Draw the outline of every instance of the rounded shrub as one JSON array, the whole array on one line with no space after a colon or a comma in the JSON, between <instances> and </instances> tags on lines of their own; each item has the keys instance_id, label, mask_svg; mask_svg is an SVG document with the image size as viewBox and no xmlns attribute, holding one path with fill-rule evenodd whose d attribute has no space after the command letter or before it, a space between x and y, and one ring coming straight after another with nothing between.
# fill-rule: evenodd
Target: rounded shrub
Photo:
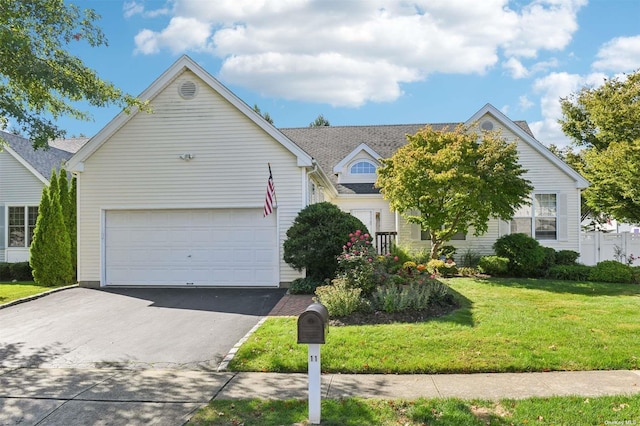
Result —
<instances>
[{"instance_id":1,"label":"rounded shrub","mask_svg":"<svg viewBox=\"0 0 640 426\"><path fill-rule=\"evenodd\" d=\"M523 233L516 233L503 236L496 240L493 246L496 255L502 257L509 259L508 269L507 274L519 277L534 277L538 276L545 260L546 255L545 250L536 240Z\"/></svg>"},{"instance_id":2,"label":"rounded shrub","mask_svg":"<svg viewBox=\"0 0 640 426\"><path fill-rule=\"evenodd\" d=\"M13 278L11 278L10 264L2 262L1 264L0 262L0 281L9 281Z\"/></svg>"},{"instance_id":3,"label":"rounded shrub","mask_svg":"<svg viewBox=\"0 0 640 426\"><path fill-rule=\"evenodd\" d=\"M596 281L614 283L630 283L634 282L634 272L632 267L616 261L610 260L600 262L592 268L589 277L589 281Z\"/></svg>"},{"instance_id":4,"label":"rounded shrub","mask_svg":"<svg viewBox=\"0 0 640 426\"><path fill-rule=\"evenodd\" d=\"M310 277L303 278L299 278L292 281L290 285L288 290L290 294L314 294L316 288L324 284L324 282L315 279Z\"/></svg>"},{"instance_id":5,"label":"rounded shrub","mask_svg":"<svg viewBox=\"0 0 640 426\"><path fill-rule=\"evenodd\" d=\"M544 254L544 256L539 268L538 274L537 275L542 277L547 276L550 268L556 264L556 250L550 247L542 247Z\"/></svg>"},{"instance_id":6,"label":"rounded shrub","mask_svg":"<svg viewBox=\"0 0 640 426\"><path fill-rule=\"evenodd\" d=\"M577 264L572 264L566 265L559 264L561 265L555 265L550 268L548 275L549 278L554 279L577 281L588 281L593 267L585 265Z\"/></svg>"},{"instance_id":7,"label":"rounded shrub","mask_svg":"<svg viewBox=\"0 0 640 426\"><path fill-rule=\"evenodd\" d=\"M306 268L307 276L320 281L333 278L337 268L337 257L343 252L343 246L348 238L349 233L359 230L367 232L365 225L357 218L341 210L336 206L328 202L323 202L310 205L300 211L293 223L286 233L287 239L284 243L284 260L292 267L300 271Z\"/></svg>"},{"instance_id":8,"label":"rounded shrub","mask_svg":"<svg viewBox=\"0 0 640 426\"><path fill-rule=\"evenodd\" d=\"M11 279L19 281L33 281L32 270L28 262L20 262L16 263L10 263L10 271Z\"/></svg>"},{"instance_id":9,"label":"rounded shrub","mask_svg":"<svg viewBox=\"0 0 640 426\"><path fill-rule=\"evenodd\" d=\"M499 276L504 275L508 272L509 266L509 259L504 257L494 256L484 256L480 258L478 265L478 271L482 273L494 276Z\"/></svg>"},{"instance_id":10,"label":"rounded shrub","mask_svg":"<svg viewBox=\"0 0 640 426\"><path fill-rule=\"evenodd\" d=\"M571 250L561 250L556 252L556 259L555 261L556 265L574 265L580 255L579 253Z\"/></svg>"}]
</instances>

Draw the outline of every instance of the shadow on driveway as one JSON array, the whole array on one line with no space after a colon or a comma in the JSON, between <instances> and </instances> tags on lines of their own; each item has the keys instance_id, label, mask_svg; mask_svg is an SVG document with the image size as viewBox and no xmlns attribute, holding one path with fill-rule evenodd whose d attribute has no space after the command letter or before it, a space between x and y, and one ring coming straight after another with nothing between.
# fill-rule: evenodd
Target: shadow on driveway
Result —
<instances>
[{"instance_id":1,"label":"shadow on driveway","mask_svg":"<svg viewBox=\"0 0 640 426\"><path fill-rule=\"evenodd\" d=\"M148 306L167 308L205 311L214 312L235 313L245 315L266 316L286 293L287 289L215 288L109 288L101 290L109 293L146 300L152 303Z\"/></svg>"}]
</instances>

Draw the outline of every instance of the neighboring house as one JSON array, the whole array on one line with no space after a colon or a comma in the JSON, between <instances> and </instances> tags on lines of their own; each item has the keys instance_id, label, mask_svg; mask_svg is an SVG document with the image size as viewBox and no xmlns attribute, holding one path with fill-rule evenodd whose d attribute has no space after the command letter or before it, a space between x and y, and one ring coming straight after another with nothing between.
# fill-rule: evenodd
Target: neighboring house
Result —
<instances>
[{"instance_id":1,"label":"neighboring house","mask_svg":"<svg viewBox=\"0 0 640 426\"><path fill-rule=\"evenodd\" d=\"M193 61L184 55L139 96L149 100L153 112L120 113L68 161L68 168L78 177L78 278L82 286L277 286L302 276L283 262L282 247L288 229L301 209L311 203L329 201L360 218L372 232L397 232L397 243L418 248L427 245L417 228L406 224L373 187L378 159L390 155L405 142L406 133L414 133L424 125L386 126L326 127L278 130ZM488 253L499 234L526 231L553 248L579 250L579 193L588 183L534 139L525 123L514 123L489 104L466 122L479 122L482 127L501 129L507 138L518 141L520 158L536 188L533 200L537 209L522 209L511 223L492 223L487 234L477 239L469 236L455 244ZM273 214L262 217L270 163L278 201Z\"/></svg>"},{"instance_id":2,"label":"neighboring house","mask_svg":"<svg viewBox=\"0 0 640 426\"><path fill-rule=\"evenodd\" d=\"M20 262L29 260L29 248L35 227L43 187L48 184L53 169L58 170L73 154L81 143L87 139L75 139L68 142L59 140L52 142L49 149L34 150L31 141L16 135L0 131L0 262Z\"/></svg>"}]
</instances>

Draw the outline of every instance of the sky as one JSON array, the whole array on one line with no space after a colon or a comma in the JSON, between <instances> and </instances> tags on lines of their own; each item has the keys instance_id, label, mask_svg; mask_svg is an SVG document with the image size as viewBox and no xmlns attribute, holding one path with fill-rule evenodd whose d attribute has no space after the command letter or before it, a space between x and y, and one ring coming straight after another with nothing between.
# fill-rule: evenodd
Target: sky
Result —
<instances>
[{"instance_id":1,"label":"sky","mask_svg":"<svg viewBox=\"0 0 640 426\"><path fill-rule=\"evenodd\" d=\"M556 121L562 117L559 100L585 87L596 87L606 80L640 69L640 0L431 0L411 1L373 0L66 0L84 8L92 8L102 16L98 22L109 42L108 47L91 48L81 41L71 43L70 50L104 78L130 94L139 95L177 59L186 53L246 103L270 114L276 127L307 127L320 113L333 125L363 125L464 122L487 103L492 104L513 120L526 120L539 141L565 147L569 142ZM68 132L67 136L93 136L119 113L119 108L87 109L94 116L92 122L61 119L58 124Z\"/></svg>"}]
</instances>

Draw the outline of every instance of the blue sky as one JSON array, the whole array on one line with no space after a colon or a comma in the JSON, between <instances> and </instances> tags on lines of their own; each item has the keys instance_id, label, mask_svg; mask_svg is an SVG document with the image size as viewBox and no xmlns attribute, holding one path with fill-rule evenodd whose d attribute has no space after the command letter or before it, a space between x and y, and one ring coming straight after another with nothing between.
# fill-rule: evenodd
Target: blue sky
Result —
<instances>
[{"instance_id":1,"label":"blue sky","mask_svg":"<svg viewBox=\"0 0 640 426\"><path fill-rule=\"evenodd\" d=\"M105 79L131 94L138 95L181 55L186 53L252 107L255 103L271 115L277 127L305 127L321 113L334 125L430 123L464 121L489 102L515 120L527 120L541 143L563 145L568 143L556 122L560 116L559 99L586 85L598 85L608 78L640 69L640 0L426 0L413 2L382 0L174 0L164 1L122 0L73 0L82 8L94 8L102 17L99 22L109 41L109 47L90 48L80 41L72 44L70 49ZM116 108L91 109L93 122L59 121L68 134L93 136L119 112Z\"/></svg>"}]
</instances>

